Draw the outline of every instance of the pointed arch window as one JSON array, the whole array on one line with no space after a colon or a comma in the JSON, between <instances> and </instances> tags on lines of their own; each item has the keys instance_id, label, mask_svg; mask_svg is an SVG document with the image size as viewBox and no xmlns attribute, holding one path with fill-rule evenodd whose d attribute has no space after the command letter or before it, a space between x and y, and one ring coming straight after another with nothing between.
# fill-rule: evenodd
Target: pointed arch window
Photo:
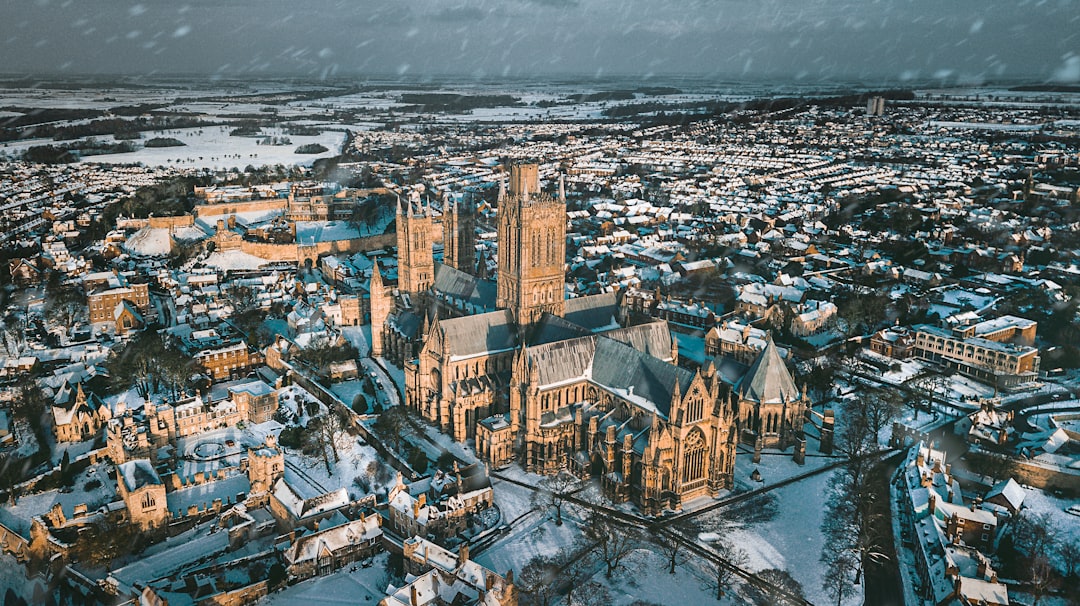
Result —
<instances>
[{"instance_id":1,"label":"pointed arch window","mask_svg":"<svg viewBox=\"0 0 1080 606\"><path fill-rule=\"evenodd\" d=\"M684 484L704 479L705 475L708 450L705 438L700 430L694 429L687 437L684 442L682 473L682 480Z\"/></svg>"}]
</instances>

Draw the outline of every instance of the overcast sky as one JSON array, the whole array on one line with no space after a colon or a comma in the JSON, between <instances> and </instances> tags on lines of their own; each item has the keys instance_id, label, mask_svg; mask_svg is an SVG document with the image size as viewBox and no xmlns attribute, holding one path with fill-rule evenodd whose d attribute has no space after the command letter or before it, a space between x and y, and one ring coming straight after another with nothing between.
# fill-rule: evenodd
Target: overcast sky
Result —
<instances>
[{"instance_id":1,"label":"overcast sky","mask_svg":"<svg viewBox=\"0 0 1080 606\"><path fill-rule=\"evenodd\" d=\"M0 11L0 71L31 74L84 73L350 76L367 75L514 77L560 74L654 78L684 74L729 78L861 79L882 81L946 77L972 81L1012 78L1080 82L1080 0L447 0L2 0Z\"/></svg>"}]
</instances>

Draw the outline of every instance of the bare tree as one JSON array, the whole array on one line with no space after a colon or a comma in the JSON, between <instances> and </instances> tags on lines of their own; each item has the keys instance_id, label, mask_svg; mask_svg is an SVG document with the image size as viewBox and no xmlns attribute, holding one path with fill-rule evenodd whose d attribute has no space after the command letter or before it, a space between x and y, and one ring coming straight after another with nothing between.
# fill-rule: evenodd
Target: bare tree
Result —
<instances>
[{"instance_id":1,"label":"bare tree","mask_svg":"<svg viewBox=\"0 0 1080 606\"><path fill-rule=\"evenodd\" d=\"M519 573L515 578L515 584L522 597L522 603L528 606L549 606L557 594L557 581L559 573L559 568L554 558L550 556L536 556L524 565Z\"/></svg>"},{"instance_id":2,"label":"bare tree","mask_svg":"<svg viewBox=\"0 0 1080 606\"><path fill-rule=\"evenodd\" d=\"M863 414L865 415L867 428L875 437L879 435L883 429L889 426L899 413L903 403L902 397L896 391L889 389L876 389L868 392L859 399L859 405L864 409Z\"/></svg>"},{"instance_id":3,"label":"bare tree","mask_svg":"<svg viewBox=\"0 0 1080 606\"><path fill-rule=\"evenodd\" d=\"M554 508L556 516L554 522L558 526L563 524L562 514L564 501L567 491L579 485L580 481L568 471L562 470L555 475L547 477L540 481L537 489L533 494L534 505L545 508Z\"/></svg>"},{"instance_id":4,"label":"bare tree","mask_svg":"<svg viewBox=\"0 0 1080 606\"><path fill-rule=\"evenodd\" d=\"M136 358L132 366L131 378L137 393L144 398L148 396L153 390L159 370L154 359L147 356L141 356Z\"/></svg>"},{"instance_id":5,"label":"bare tree","mask_svg":"<svg viewBox=\"0 0 1080 606\"><path fill-rule=\"evenodd\" d=\"M1032 559L1028 578L1033 598L1033 606L1038 606L1042 598L1053 590L1056 586L1056 574L1047 556L1040 554Z\"/></svg>"},{"instance_id":6,"label":"bare tree","mask_svg":"<svg viewBox=\"0 0 1080 606\"><path fill-rule=\"evenodd\" d=\"M324 462L328 473L332 475L331 456L335 465L340 461L339 444L347 426L347 421L343 418L343 414L332 406L326 413L309 422L309 428L315 430L309 434L316 442L317 450Z\"/></svg>"},{"instance_id":7,"label":"bare tree","mask_svg":"<svg viewBox=\"0 0 1080 606\"><path fill-rule=\"evenodd\" d=\"M858 565L855 557L849 551L841 551L829 554L823 554L822 561L827 567L822 586L830 597L836 599L837 606L841 605L845 597L850 596L854 591L854 579Z\"/></svg>"},{"instance_id":8,"label":"bare tree","mask_svg":"<svg viewBox=\"0 0 1080 606\"><path fill-rule=\"evenodd\" d=\"M674 574L679 558L684 546L695 539L700 527L690 518L683 518L664 528L655 533L653 538L668 562L668 574Z\"/></svg>"},{"instance_id":9,"label":"bare tree","mask_svg":"<svg viewBox=\"0 0 1080 606\"><path fill-rule=\"evenodd\" d=\"M604 603L594 601L595 595L579 596L583 589L586 594L594 594L598 593L587 588L584 583L595 574L595 561L592 552L588 550L588 546L579 545L561 550L555 558L560 568L559 579L565 589L567 606L582 603Z\"/></svg>"},{"instance_id":10,"label":"bare tree","mask_svg":"<svg viewBox=\"0 0 1080 606\"><path fill-rule=\"evenodd\" d=\"M755 606L773 606L780 603L786 603L786 596L791 596L800 600L805 599L802 585L790 575L787 571L778 569L767 569L755 573L756 577L764 583L760 586L756 585L750 590L749 595Z\"/></svg>"},{"instance_id":11,"label":"bare tree","mask_svg":"<svg viewBox=\"0 0 1080 606\"><path fill-rule=\"evenodd\" d=\"M47 407L47 398L35 381L31 380L25 380L19 386L12 401L12 411L14 416L23 420L36 430L42 423L42 417Z\"/></svg>"},{"instance_id":12,"label":"bare tree","mask_svg":"<svg viewBox=\"0 0 1080 606\"><path fill-rule=\"evenodd\" d=\"M3 344L5 349L9 356L18 356L26 344L26 336L27 322L24 314L20 313L14 313L8 315L3 322Z\"/></svg>"},{"instance_id":13,"label":"bare tree","mask_svg":"<svg viewBox=\"0 0 1080 606\"><path fill-rule=\"evenodd\" d=\"M1080 539L1075 539L1069 540L1063 540L1059 542L1057 550L1066 578L1070 578L1077 574L1080 563Z\"/></svg>"},{"instance_id":14,"label":"bare tree","mask_svg":"<svg viewBox=\"0 0 1080 606\"><path fill-rule=\"evenodd\" d=\"M716 567L715 584L717 600L721 600L733 586L737 577L736 569L744 566L748 557L744 550L726 541L719 541L713 544L713 548L725 563L718 563Z\"/></svg>"},{"instance_id":15,"label":"bare tree","mask_svg":"<svg viewBox=\"0 0 1080 606\"><path fill-rule=\"evenodd\" d=\"M85 298L77 288L69 287L58 290L57 294L49 299L45 312L45 319L54 326L70 327L81 314L86 307Z\"/></svg>"},{"instance_id":16,"label":"bare tree","mask_svg":"<svg viewBox=\"0 0 1080 606\"><path fill-rule=\"evenodd\" d=\"M577 588L573 595L573 599L567 599L567 606L607 606L612 603L612 597L608 588L596 581L589 581Z\"/></svg>"},{"instance_id":17,"label":"bare tree","mask_svg":"<svg viewBox=\"0 0 1080 606\"><path fill-rule=\"evenodd\" d=\"M1052 554L1056 539L1057 532L1049 513L1033 514L1027 511L1023 511L1015 518L1013 530L1013 538L1016 545L1020 548L1033 560L1043 557L1049 560Z\"/></svg>"},{"instance_id":18,"label":"bare tree","mask_svg":"<svg viewBox=\"0 0 1080 606\"><path fill-rule=\"evenodd\" d=\"M623 559L633 551L640 543L638 532L634 529L620 525L612 521L607 514L597 511L593 511L588 520L585 529L585 536L595 543L593 549L598 558L605 564L605 576L610 579L616 570L621 566Z\"/></svg>"}]
</instances>

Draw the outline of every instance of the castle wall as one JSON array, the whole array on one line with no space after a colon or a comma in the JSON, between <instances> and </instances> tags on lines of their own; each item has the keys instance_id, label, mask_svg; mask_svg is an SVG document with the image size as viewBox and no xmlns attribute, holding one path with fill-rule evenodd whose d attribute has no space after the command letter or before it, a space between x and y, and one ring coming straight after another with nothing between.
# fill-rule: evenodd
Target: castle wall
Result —
<instances>
[{"instance_id":1,"label":"castle wall","mask_svg":"<svg viewBox=\"0 0 1080 606\"><path fill-rule=\"evenodd\" d=\"M147 219L147 225L151 228L161 228L163 229L173 227L190 227L194 225L195 215L182 215L180 216L158 217L152 216Z\"/></svg>"},{"instance_id":2,"label":"castle wall","mask_svg":"<svg viewBox=\"0 0 1080 606\"><path fill-rule=\"evenodd\" d=\"M194 217L213 216L218 216L243 212L258 211L283 210L287 208L288 204L288 199L280 198L282 199L266 199L241 202L231 202L212 204L207 204L197 205L194 210Z\"/></svg>"}]
</instances>

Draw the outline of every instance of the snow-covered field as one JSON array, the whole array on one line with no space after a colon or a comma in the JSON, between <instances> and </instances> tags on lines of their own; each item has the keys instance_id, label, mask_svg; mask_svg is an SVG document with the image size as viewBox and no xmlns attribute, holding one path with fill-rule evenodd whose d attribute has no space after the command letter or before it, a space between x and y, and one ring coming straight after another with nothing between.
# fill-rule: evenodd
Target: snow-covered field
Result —
<instances>
[{"instance_id":1,"label":"snow-covered field","mask_svg":"<svg viewBox=\"0 0 1080 606\"><path fill-rule=\"evenodd\" d=\"M131 236L123 245L124 249L133 254L147 256L165 256L171 251L171 241L168 229L144 227Z\"/></svg>"},{"instance_id":2,"label":"snow-covered field","mask_svg":"<svg viewBox=\"0 0 1080 606\"><path fill-rule=\"evenodd\" d=\"M815 604L832 603L821 586L827 572L819 561L824 540L820 527L825 515L825 497L831 473L823 473L775 490L733 507L702 515L703 530L715 532L726 538L732 546L740 548L747 553L746 568L754 572L770 568L785 570L801 584L808 600ZM860 600L854 596L844 604L857 604Z\"/></svg>"},{"instance_id":3,"label":"snow-covered field","mask_svg":"<svg viewBox=\"0 0 1080 606\"><path fill-rule=\"evenodd\" d=\"M230 136L231 126L212 126L149 132L143 133L144 140L159 137L175 138L186 144L182 147L143 148L134 152L91 156L81 161L92 163L120 164L141 163L148 166L172 166L188 168L243 169L249 165L310 165L315 159L336 155L345 139L345 132L326 131L316 136L287 135L282 128L266 128L256 137ZM322 144L328 151L318 154L298 154L294 151L303 144ZM268 136L275 137L288 137L292 144L279 146L259 145L261 139Z\"/></svg>"},{"instance_id":4,"label":"snow-covered field","mask_svg":"<svg viewBox=\"0 0 1080 606\"><path fill-rule=\"evenodd\" d=\"M338 442L338 452L339 460L335 463L331 454L329 471L321 458L307 456L291 449L286 449L286 459L289 464L286 470L286 480L307 498L317 496L318 493L308 480L312 480L327 492L345 487L351 498L357 498L372 493L383 493L393 485L396 475L372 447L362 442L360 438L343 433ZM370 488L365 492L353 482L358 477L367 478Z\"/></svg>"},{"instance_id":5,"label":"snow-covered field","mask_svg":"<svg viewBox=\"0 0 1080 606\"><path fill-rule=\"evenodd\" d=\"M296 239L298 243L307 244L359 238L361 233L345 221L305 221L296 223Z\"/></svg>"},{"instance_id":6,"label":"snow-covered field","mask_svg":"<svg viewBox=\"0 0 1080 606\"><path fill-rule=\"evenodd\" d=\"M475 558L478 563L494 570L502 572L509 570L520 571L524 565L536 556L554 556L562 550L575 548L582 533L575 522L564 515L564 523L559 527L550 517L535 513L521 521L511 534L502 539L498 543Z\"/></svg>"},{"instance_id":7,"label":"snow-covered field","mask_svg":"<svg viewBox=\"0 0 1080 606\"><path fill-rule=\"evenodd\" d=\"M358 397L362 397L364 381L360 380L350 380L331 385L331 390L340 400L351 407Z\"/></svg>"},{"instance_id":8,"label":"snow-covered field","mask_svg":"<svg viewBox=\"0 0 1080 606\"><path fill-rule=\"evenodd\" d=\"M612 605L628 605L643 599L651 603L667 605L712 604L723 605L744 603L738 596L729 591L722 600L717 600L712 570L689 562L677 564L674 575L668 572L668 562L663 554L653 549L639 549L628 555L623 564L624 568L608 580L602 570L596 573L590 580L608 588Z\"/></svg>"},{"instance_id":9,"label":"snow-covered field","mask_svg":"<svg viewBox=\"0 0 1080 606\"><path fill-rule=\"evenodd\" d=\"M239 250L229 250L227 251L216 251L210 254L202 263L209 267L214 267L224 270L234 270L257 269L270 261Z\"/></svg>"}]
</instances>

